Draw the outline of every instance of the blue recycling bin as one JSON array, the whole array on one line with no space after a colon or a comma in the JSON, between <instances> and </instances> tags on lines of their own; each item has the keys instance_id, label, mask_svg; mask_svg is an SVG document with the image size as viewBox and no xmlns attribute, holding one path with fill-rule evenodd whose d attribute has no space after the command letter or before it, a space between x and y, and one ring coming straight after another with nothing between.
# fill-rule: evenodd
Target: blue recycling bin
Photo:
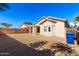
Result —
<instances>
[{"instance_id":1,"label":"blue recycling bin","mask_svg":"<svg viewBox=\"0 0 79 59\"><path fill-rule=\"evenodd\" d=\"M66 35L66 40L67 44L74 44L74 41L75 33L71 32L67 32Z\"/></svg>"}]
</instances>

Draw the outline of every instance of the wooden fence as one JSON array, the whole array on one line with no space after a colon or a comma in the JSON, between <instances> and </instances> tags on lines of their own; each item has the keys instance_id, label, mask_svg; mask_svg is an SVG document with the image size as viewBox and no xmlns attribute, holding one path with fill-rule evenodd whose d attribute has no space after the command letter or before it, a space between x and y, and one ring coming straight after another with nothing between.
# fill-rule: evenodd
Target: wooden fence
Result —
<instances>
[{"instance_id":1,"label":"wooden fence","mask_svg":"<svg viewBox=\"0 0 79 59\"><path fill-rule=\"evenodd\" d=\"M79 32L76 32L76 39L79 40Z\"/></svg>"},{"instance_id":2,"label":"wooden fence","mask_svg":"<svg viewBox=\"0 0 79 59\"><path fill-rule=\"evenodd\" d=\"M10 28L0 28L0 34L12 34L25 33L29 33L29 29L22 29Z\"/></svg>"}]
</instances>

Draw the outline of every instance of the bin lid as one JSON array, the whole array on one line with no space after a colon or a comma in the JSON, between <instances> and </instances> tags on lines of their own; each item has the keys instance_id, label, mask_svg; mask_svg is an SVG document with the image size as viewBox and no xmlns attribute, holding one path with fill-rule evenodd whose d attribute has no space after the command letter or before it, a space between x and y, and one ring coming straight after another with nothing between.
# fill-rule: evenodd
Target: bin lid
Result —
<instances>
[{"instance_id":1,"label":"bin lid","mask_svg":"<svg viewBox=\"0 0 79 59\"><path fill-rule=\"evenodd\" d=\"M65 34L76 34L73 32L68 32Z\"/></svg>"}]
</instances>

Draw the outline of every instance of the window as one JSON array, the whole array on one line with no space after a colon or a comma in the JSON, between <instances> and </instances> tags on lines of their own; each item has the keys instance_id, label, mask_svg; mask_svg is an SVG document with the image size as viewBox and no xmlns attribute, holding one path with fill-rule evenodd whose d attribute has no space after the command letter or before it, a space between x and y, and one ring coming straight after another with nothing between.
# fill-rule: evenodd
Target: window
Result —
<instances>
[{"instance_id":1,"label":"window","mask_svg":"<svg viewBox=\"0 0 79 59\"><path fill-rule=\"evenodd\" d=\"M44 26L44 31L46 32L50 32L50 26Z\"/></svg>"},{"instance_id":2,"label":"window","mask_svg":"<svg viewBox=\"0 0 79 59\"><path fill-rule=\"evenodd\" d=\"M48 31L50 32L50 27L49 25Z\"/></svg>"},{"instance_id":3,"label":"window","mask_svg":"<svg viewBox=\"0 0 79 59\"><path fill-rule=\"evenodd\" d=\"M48 27L46 26L44 26L44 31L47 32Z\"/></svg>"}]
</instances>

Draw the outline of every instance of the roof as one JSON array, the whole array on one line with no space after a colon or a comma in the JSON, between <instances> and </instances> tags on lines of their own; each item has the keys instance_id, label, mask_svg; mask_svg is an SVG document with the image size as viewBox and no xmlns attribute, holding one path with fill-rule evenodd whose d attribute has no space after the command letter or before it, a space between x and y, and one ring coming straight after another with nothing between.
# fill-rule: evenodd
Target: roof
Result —
<instances>
[{"instance_id":1,"label":"roof","mask_svg":"<svg viewBox=\"0 0 79 59\"><path fill-rule=\"evenodd\" d=\"M44 16L40 18L34 25L36 24L43 19L46 19L46 17Z\"/></svg>"},{"instance_id":2,"label":"roof","mask_svg":"<svg viewBox=\"0 0 79 59\"><path fill-rule=\"evenodd\" d=\"M39 24L43 24L45 21L49 21L55 23L58 21L52 20L46 20L44 21L43 21Z\"/></svg>"},{"instance_id":3,"label":"roof","mask_svg":"<svg viewBox=\"0 0 79 59\"><path fill-rule=\"evenodd\" d=\"M54 17L49 16L47 17L44 16L38 20L34 25L41 21L42 19L46 19L46 20L50 19L54 19L49 21L51 21L56 20L66 22L66 19L65 19Z\"/></svg>"},{"instance_id":4,"label":"roof","mask_svg":"<svg viewBox=\"0 0 79 59\"><path fill-rule=\"evenodd\" d=\"M54 19L60 21L64 21L65 23L66 19L54 17L48 16L48 19Z\"/></svg>"}]
</instances>

